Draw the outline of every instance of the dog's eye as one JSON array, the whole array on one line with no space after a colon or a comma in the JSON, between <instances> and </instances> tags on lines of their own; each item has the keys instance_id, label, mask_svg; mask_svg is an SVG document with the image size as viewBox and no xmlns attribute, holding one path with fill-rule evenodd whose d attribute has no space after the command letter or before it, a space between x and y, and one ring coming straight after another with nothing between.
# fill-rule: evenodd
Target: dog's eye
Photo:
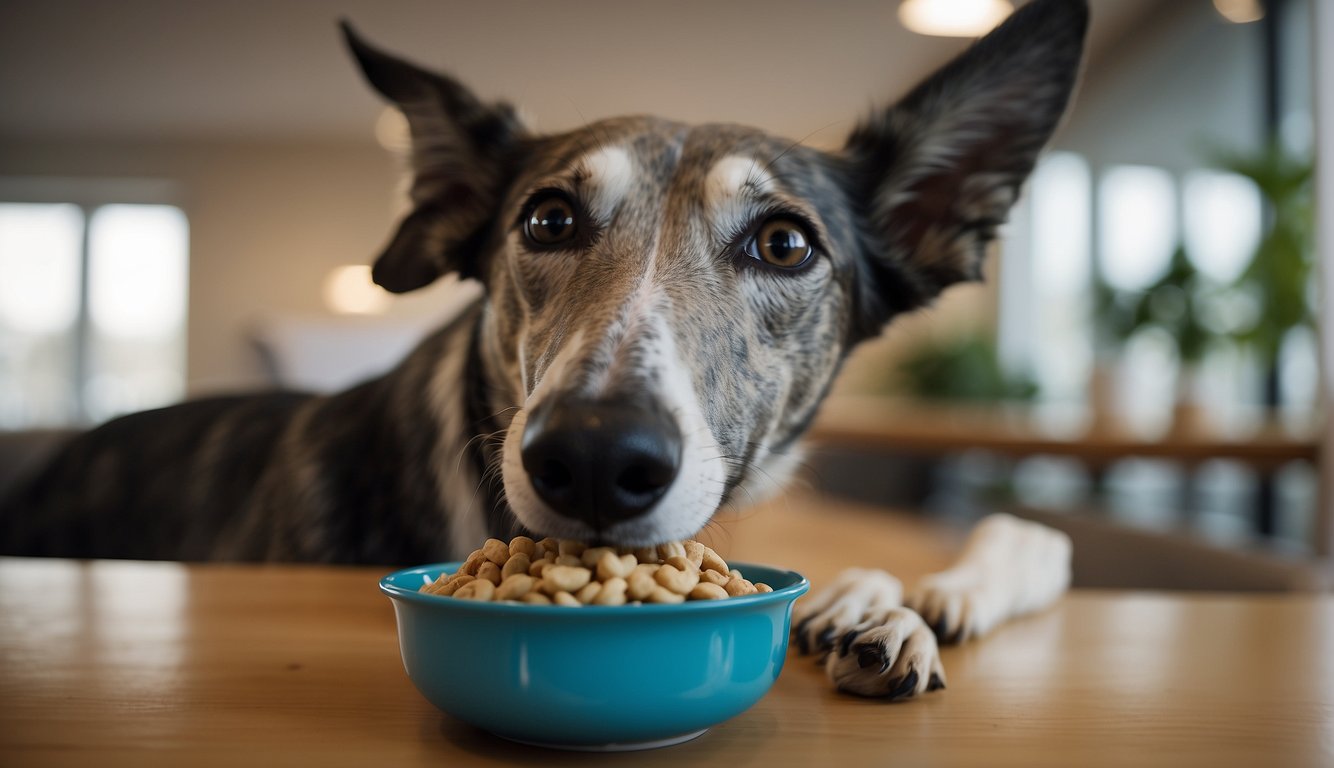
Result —
<instances>
[{"instance_id":1,"label":"dog's eye","mask_svg":"<svg viewBox=\"0 0 1334 768\"><path fill-rule=\"evenodd\" d=\"M573 239L576 233L576 217L573 205L563 194L549 193L536 201L530 208L531 212L528 217L524 228L526 237L533 243L544 246L558 245Z\"/></svg>"},{"instance_id":2,"label":"dog's eye","mask_svg":"<svg viewBox=\"0 0 1334 768\"><path fill-rule=\"evenodd\" d=\"M806 265L810 260L814 252L804 227L791 219L775 218L764 223L747 244L746 251L748 255L781 269L795 269Z\"/></svg>"}]
</instances>

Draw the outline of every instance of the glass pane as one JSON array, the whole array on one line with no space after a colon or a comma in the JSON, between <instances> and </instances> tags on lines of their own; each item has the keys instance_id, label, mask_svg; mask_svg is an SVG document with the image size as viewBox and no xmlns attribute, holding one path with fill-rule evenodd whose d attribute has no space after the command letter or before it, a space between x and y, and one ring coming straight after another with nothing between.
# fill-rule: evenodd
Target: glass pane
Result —
<instances>
[{"instance_id":1,"label":"glass pane","mask_svg":"<svg viewBox=\"0 0 1334 768\"><path fill-rule=\"evenodd\" d=\"M1183 182L1184 241L1190 258L1201 272L1222 283L1230 282L1239 276L1253 255L1259 242L1261 230L1261 198L1253 182L1236 174L1200 169L1187 174Z\"/></svg>"},{"instance_id":2,"label":"glass pane","mask_svg":"<svg viewBox=\"0 0 1334 768\"><path fill-rule=\"evenodd\" d=\"M1099 263L1103 277L1111 286L1124 290L1143 289L1165 272L1178 239L1175 187L1171 175L1163 169L1145 166L1116 166L1107 170L1100 182L1098 227Z\"/></svg>"},{"instance_id":3,"label":"glass pane","mask_svg":"<svg viewBox=\"0 0 1334 768\"><path fill-rule=\"evenodd\" d=\"M175 207L156 205L111 205L98 208L91 217L89 236L89 312L91 321L89 375L84 394L90 417L99 421L121 413L172 404L184 394L185 326L188 283L188 226L184 213Z\"/></svg>"},{"instance_id":4,"label":"glass pane","mask_svg":"<svg viewBox=\"0 0 1334 768\"><path fill-rule=\"evenodd\" d=\"M1088 313L1091 260L1091 177L1087 163L1075 153L1050 153L1039 163L1031 182L1033 282L1034 373L1044 400L1075 400L1082 397L1091 364L1091 333Z\"/></svg>"},{"instance_id":5,"label":"glass pane","mask_svg":"<svg viewBox=\"0 0 1334 768\"><path fill-rule=\"evenodd\" d=\"M75 421L78 416L74 383L80 283L80 256L83 233L83 213L77 206L66 204L0 204L0 417L0 428L62 425Z\"/></svg>"}]
</instances>

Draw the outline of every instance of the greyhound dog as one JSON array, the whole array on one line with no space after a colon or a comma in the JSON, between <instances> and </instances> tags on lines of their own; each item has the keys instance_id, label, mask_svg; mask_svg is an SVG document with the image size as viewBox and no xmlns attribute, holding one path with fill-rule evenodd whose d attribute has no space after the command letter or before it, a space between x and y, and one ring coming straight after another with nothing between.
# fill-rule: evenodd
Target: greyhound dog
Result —
<instances>
[{"instance_id":1,"label":"greyhound dog","mask_svg":"<svg viewBox=\"0 0 1334 768\"><path fill-rule=\"evenodd\" d=\"M372 268L375 282L394 293L415 290L450 272L481 282L485 297L425 341L390 373L333 396L278 394L204 400L117 419L77 438L0 507L0 553L89 557L409 563L462 555L486 538L530 534L636 547L690 537L726 505L771 493L799 460L798 444L850 349L955 283L979 278L984 254L1064 111L1079 75L1088 14L1084 0L1034 0L895 104L860 123L839 152L825 152L735 124L690 126L652 117L610 118L561 135L532 135L508 105L484 102L459 83L376 50L344 25L347 43L371 85L405 114L411 133L412 208ZM982 633L1007 618L1052 602L1068 582L1069 545L1057 532L999 516L983 522L956 568L925 580L903 606L900 584L882 572L854 571L805 603L796 617L798 647L826 654L829 672L841 689L904 698L944 684L931 626L949 641Z\"/></svg>"}]
</instances>

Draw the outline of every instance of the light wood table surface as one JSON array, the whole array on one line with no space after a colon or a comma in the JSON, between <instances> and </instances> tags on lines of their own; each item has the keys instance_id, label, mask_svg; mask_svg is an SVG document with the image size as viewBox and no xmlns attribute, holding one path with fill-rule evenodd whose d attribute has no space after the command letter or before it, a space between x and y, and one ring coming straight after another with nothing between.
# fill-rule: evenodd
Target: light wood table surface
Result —
<instances>
[{"instance_id":1,"label":"light wood table surface","mask_svg":"<svg viewBox=\"0 0 1334 768\"><path fill-rule=\"evenodd\" d=\"M1119 423L1085 424L1029 405L945 405L887 397L845 395L831 398L823 405L810 433L812 441L835 446L894 451L920 455L948 455L976 449L1018 457L1037 455L1069 456L1096 468L1131 457L1167 459L1191 466L1218 459L1238 461L1260 470L1273 470L1293 461L1314 462L1319 456L1318 425L1313 422L1300 429L1286 427L1276 419L1264 419L1250 429L1207 429L1202 426L1159 434L1136 432Z\"/></svg>"},{"instance_id":2,"label":"light wood table surface","mask_svg":"<svg viewBox=\"0 0 1334 768\"><path fill-rule=\"evenodd\" d=\"M399 661L392 608L375 585L386 569L0 559L0 766L431 765L861 766L976 765L1003 766L1317 766L1334 764L1334 600L1327 596L1265 596L1074 592L1047 613L1014 622L982 641L943 651L950 687L916 701L890 704L837 695L810 660L792 655L773 691L753 709L686 744L653 752L613 755L554 752L516 745L474 730L433 709L411 686ZM731 557L781 563L822 582L846 564L881 565L911 578L945 563L961 533L879 510L797 492L710 528L711 540Z\"/></svg>"}]
</instances>

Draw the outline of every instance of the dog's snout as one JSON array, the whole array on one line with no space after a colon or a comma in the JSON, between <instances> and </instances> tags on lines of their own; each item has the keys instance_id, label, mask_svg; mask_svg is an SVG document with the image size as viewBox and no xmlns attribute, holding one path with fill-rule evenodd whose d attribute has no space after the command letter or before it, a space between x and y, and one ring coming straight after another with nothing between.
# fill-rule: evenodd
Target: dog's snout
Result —
<instances>
[{"instance_id":1,"label":"dog's snout","mask_svg":"<svg viewBox=\"0 0 1334 768\"><path fill-rule=\"evenodd\" d=\"M534 490L556 513L585 522L597 530L648 512L673 482L680 467L682 444L679 428L669 414L651 404L625 398L595 401L549 398L529 415L521 447L522 462Z\"/></svg>"}]
</instances>

